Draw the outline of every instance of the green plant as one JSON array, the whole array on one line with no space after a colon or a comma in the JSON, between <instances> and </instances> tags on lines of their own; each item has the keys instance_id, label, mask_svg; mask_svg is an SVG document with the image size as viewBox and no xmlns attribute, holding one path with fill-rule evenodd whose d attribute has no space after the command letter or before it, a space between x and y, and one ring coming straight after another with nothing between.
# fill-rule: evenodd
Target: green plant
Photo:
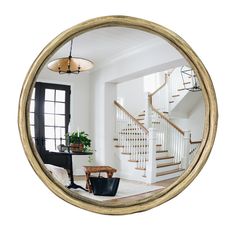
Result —
<instances>
[{"instance_id":1,"label":"green plant","mask_svg":"<svg viewBox=\"0 0 236 236\"><path fill-rule=\"evenodd\" d=\"M91 141L86 133L82 131L83 132L79 132L79 140L84 146L84 151L89 151L91 148Z\"/></svg>"},{"instance_id":2,"label":"green plant","mask_svg":"<svg viewBox=\"0 0 236 236\"><path fill-rule=\"evenodd\" d=\"M91 151L91 140L89 139L89 135L83 131L79 132L78 131L74 132L70 133L72 134L67 133L66 136L67 140L69 137L69 143L76 144L82 144L84 145L83 149L85 149L82 151Z\"/></svg>"},{"instance_id":3,"label":"green plant","mask_svg":"<svg viewBox=\"0 0 236 236\"><path fill-rule=\"evenodd\" d=\"M75 144L79 143L79 137L78 132L72 132L71 134L67 133L66 135L66 139L69 140L70 145L71 144Z\"/></svg>"}]
</instances>

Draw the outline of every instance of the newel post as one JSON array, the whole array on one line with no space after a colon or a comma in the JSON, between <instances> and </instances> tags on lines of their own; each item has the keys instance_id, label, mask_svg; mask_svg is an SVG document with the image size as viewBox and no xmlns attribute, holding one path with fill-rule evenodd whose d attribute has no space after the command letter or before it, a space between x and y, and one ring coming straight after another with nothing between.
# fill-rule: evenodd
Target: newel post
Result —
<instances>
[{"instance_id":1,"label":"newel post","mask_svg":"<svg viewBox=\"0 0 236 236\"><path fill-rule=\"evenodd\" d=\"M188 167L189 163L189 158L190 154L189 156L190 148L190 138L191 132L189 131L184 131L184 149L183 158L181 162L181 165L183 169L186 169Z\"/></svg>"},{"instance_id":2,"label":"newel post","mask_svg":"<svg viewBox=\"0 0 236 236\"><path fill-rule=\"evenodd\" d=\"M148 160L146 163L146 182L149 183L154 183L156 178L156 170L157 172L156 163L156 148L157 132L156 128L149 128L149 145Z\"/></svg>"},{"instance_id":3,"label":"newel post","mask_svg":"<svg viewBox=\"0 0 236 236\"><path fill-rule=\"evenodd\" d=\"M151 96L149 96L150 94L148 91L145 95L145 115L144 124L147 129L151 127L152 117L151 118L152 113L151 108Z\"/></svg>"}]
</instances>

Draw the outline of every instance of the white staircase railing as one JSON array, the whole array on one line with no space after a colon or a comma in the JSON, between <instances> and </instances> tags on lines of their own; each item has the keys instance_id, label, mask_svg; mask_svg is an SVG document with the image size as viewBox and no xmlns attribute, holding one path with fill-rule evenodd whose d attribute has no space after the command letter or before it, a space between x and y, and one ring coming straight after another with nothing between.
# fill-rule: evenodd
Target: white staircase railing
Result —
<instances>
[{"instance_id":1,"label":"white staircase railing","mask_svg":"<svg viewBox=\"0 0 236 236\"><path fill-rule=\"evenodd\" d=\"M141 169L145 170L146 168L146 162L148 159L148 140L149 134L147 129L136 119L122 106L116 101L114 101L114 102L116 109L116 133L118 140L118 145L122 146L123 150L123 153L127 154L130 156L129 160L137 163L137 169Z\"/></svg>"},{"instance_id":2,"label":"white staircase railing","mask_svg":"<svg viewBox=\"0 0 236 236\"><path fill-rule=\"evenodd\" d=\"M168 150L169 155L173 156L176 163L181 161L182 157L184 156L185 142L185 132L183 131L177 126L172 122L169 120L167 116L160 112L152 106L151 105L152 111L152 121L153 127L157 129L157 143L161 145L163 150Z\"/></svg>"},{"instance_id":3,"label":"white staircase railing","mask_svg":"<svg viewBox=\"0 0 236 236\"><path fill-rule=\"evenodd\" d=\"M156 131L156 137L155 139L157 144L161 145L162 150L168 150L169 155L174 157L174 163L181 163L181 168L186 169L193 159L202 141L191 141L191 135L190 131L184 131L172 122L167 116L160 112L155 108L151 105L150 105L152 112L152 126Z\"/></svg>"},{"instance_id":4,"label":"white staircase railing","mask_svg":"<svg viewBox=\"0 0 236 236\"><path fill-rule=\"evenodd\" d=\"M169 99L176 99L176 103L181 98L186 91L182 92L182 95L177 94L180 85L171 78L169 77L174 70L165 74L165 80L163 84L151 94L149 93L146 97L144 126L136 119L122 106L116 101L114 101L116 109L116 133L118 141L118 146L122 147L124 154L129 154L129 161L137 163L136 169L145 170L144 175L147 177L146 182L151 183L156 182L157 178L156 175L158 170L156 162L157 156L157 146L161 146L161 151L168 151L167 155L174 158L174 162L180 164L182 169L186 169L190 164L202 141L191 141L191 135L189 131L184 131L172 122L169 117L153 106L153 95L159 96L163 88L171 88L169 95Z\"/></svg>"},{"instance_id":5,"label":"white staircase railing","mask_svg":"<svg viewBox=\"0 0 236 236\"><path fill-rule=\"evenodd\" d=\"M192 141L191 138L191 134L190 137L190 142L189 157L189 164L190 164L194 157L201 143L201 141Z\"/></svg>"}]
</instances>

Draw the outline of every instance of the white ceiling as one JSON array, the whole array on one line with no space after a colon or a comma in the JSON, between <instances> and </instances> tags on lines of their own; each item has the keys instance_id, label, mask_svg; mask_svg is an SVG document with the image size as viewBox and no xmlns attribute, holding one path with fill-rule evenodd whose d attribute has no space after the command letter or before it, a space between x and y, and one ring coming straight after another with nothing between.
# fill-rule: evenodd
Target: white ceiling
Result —
<instances>
[{"instance_id":1,"label":"white ceiling","mask_svg":"<svg viewBox=\"0 0 236 236\"><path fill-rule=\"evenodd\" d=\"M76 37L73 42L72 56L81 57L88 59L94 62L95 66L100 65L110 60L120 56L122 54L130 52L151 44L152 45L169 45L166 41L159 37L155 35L143 31L130 28L120 27L107 27L90 31ZM57 51L49 60L50 61L59 57L68 57L69 53L70 42L68 42Z\"/></svg>"}]
</instances>

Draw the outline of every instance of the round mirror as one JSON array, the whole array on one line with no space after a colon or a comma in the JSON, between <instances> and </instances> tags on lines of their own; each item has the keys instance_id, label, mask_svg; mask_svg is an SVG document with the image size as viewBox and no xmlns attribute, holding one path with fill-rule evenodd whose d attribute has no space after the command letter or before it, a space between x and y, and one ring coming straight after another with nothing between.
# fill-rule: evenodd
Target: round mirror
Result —
<instances>
[{"instance_id":1,"label":"round mirror","mask_svg":"<svg viewBox=\"0 0 236 236\"><path fill-rule=\"evenodd\" d=\"M20 100L19 117L20 134L28 158L33 168L46 185L61 198L79 207L95 212L107 214L126 214L149 209L171 199L184 189L197 175L205 163L213 144L216 131L217 117L217 107L213 85L205 68L191 48L176 34L155 23L131 17L111 16L94 19L75 26L59 35L44 49L33 64L24 83Z\"/></svg>"}]
</instances>

